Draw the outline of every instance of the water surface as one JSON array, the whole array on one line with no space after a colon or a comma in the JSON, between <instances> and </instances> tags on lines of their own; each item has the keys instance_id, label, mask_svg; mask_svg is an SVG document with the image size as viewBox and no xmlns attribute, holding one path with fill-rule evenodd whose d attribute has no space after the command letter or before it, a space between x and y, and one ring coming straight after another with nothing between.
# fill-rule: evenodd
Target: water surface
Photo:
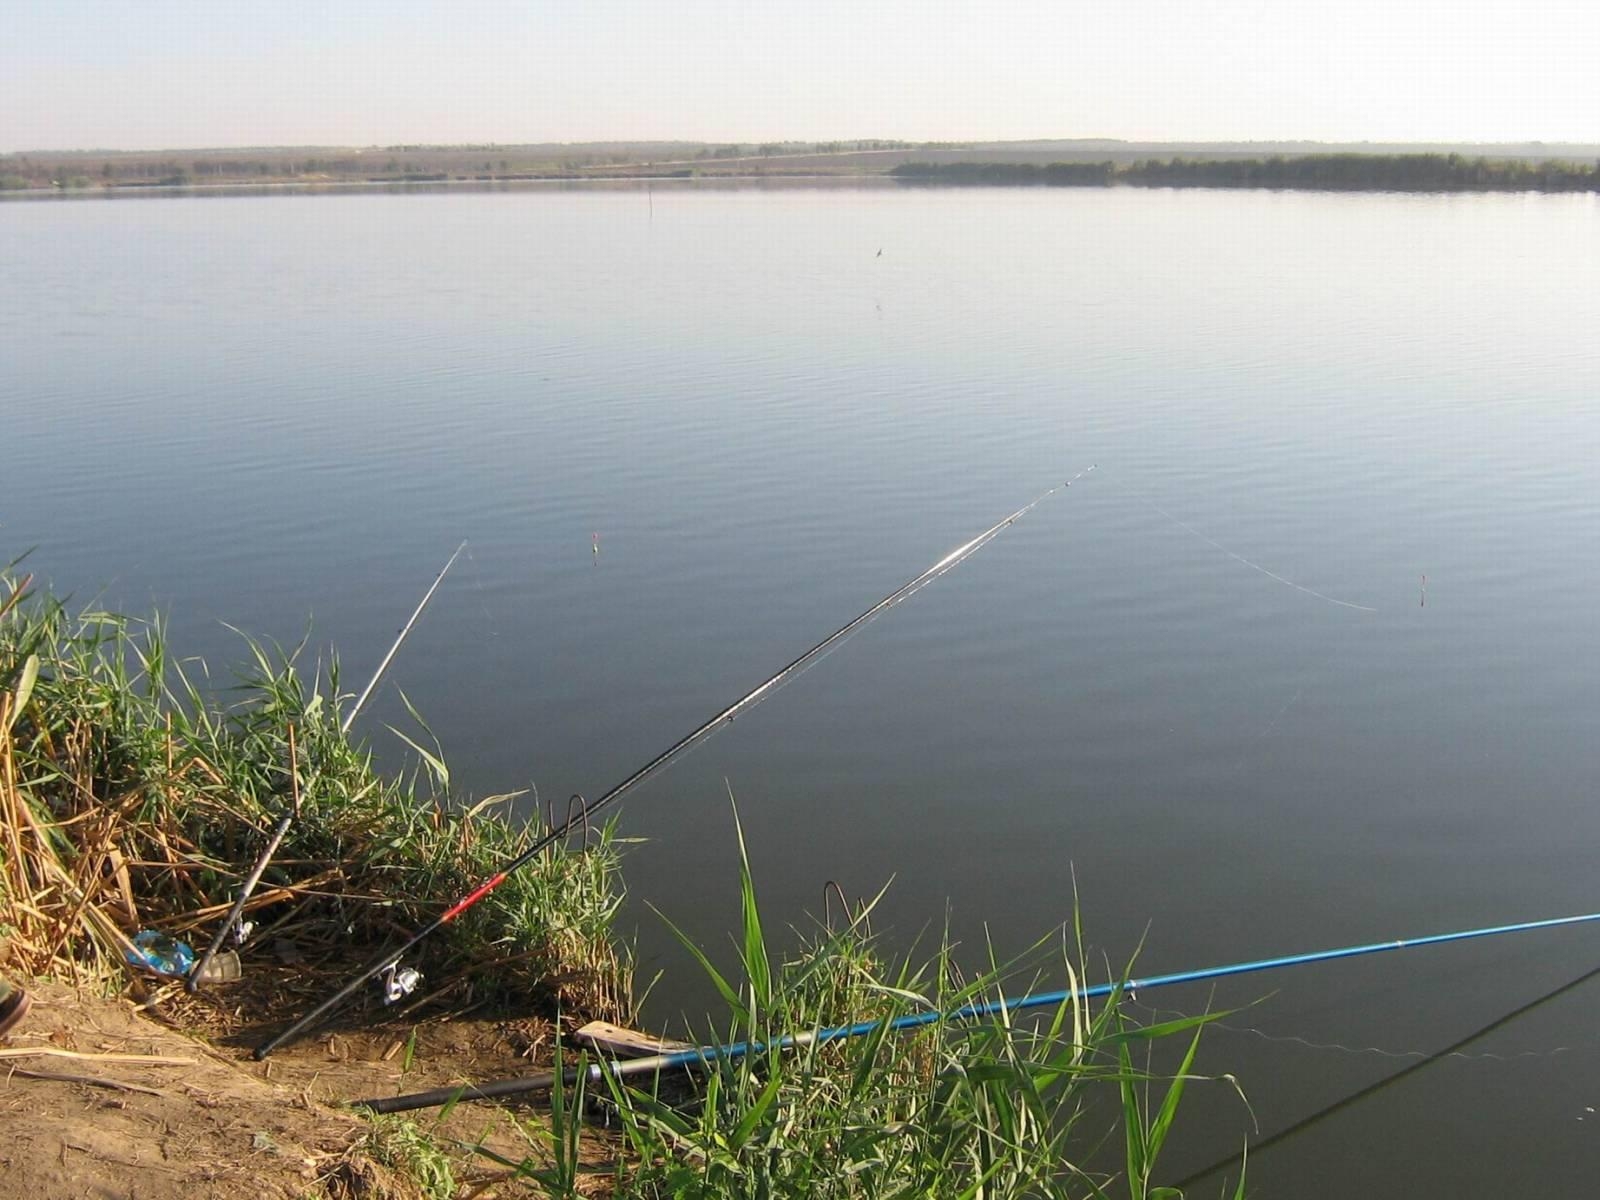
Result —
<instances>
[{"instance_id":1,"label":"water surface","mask_svg":"<svg viewBox=\"0 0 1600 1200\"><path fill-rule=\"evenodd\" d=\"M721 190L659 187L0 204L0 396L6 427L0 538L60 588L135 610L167 609L178 645L224 665L241 649L221 623L339 648L351 675L364 678L453 546L471 542L363 723L383 759L400 763L401 688L427 716L464 786L479 794L534 787L543 801L601 792L837 626L1009 511L1092 463L1098 468L624 802L630 889L657 1021L705 1002L647 902L714 947L737 919L732 790L772 926L804 922L830 879L861 895L894 880L878 918L901 945L946 921L969 946L1015 951L1069 916L1076 886L1096 952L1148 972L1595 909L1597 675L1600 207L1594 197L959 189ZM1255 1195L1573 1194L1600 1160L1592 985L1583 985L1252 1158ZM1593 968L1600 935L1569 930L1354 961L1140 998L1189 1010L1260 1002L1210 1041L1203 1067L1239 1076L1266 1136L1407 1065L1403 1054L1436 1050ZM1193 1090L1174 1179L1238 1147L1251 1118L1223 1084Z\"/></svg>"}]
</instances>

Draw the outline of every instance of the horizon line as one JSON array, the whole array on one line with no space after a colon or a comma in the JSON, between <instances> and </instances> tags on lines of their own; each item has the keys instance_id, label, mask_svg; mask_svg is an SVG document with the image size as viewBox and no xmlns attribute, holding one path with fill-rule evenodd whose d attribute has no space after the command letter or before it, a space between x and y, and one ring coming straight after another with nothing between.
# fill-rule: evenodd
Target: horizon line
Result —
<instances>
[{"instance_id":1,"label":"horizon line","mask_svg":"<svg viewBox=\"0 0 1600 1200\"><path fill-rule=\"evenodd\" d=\"M419 142L321 142L146 146L140 147L34 147L0 151L2 157L57 154L116 155L190 153L210 154L249 151L302 151L307 150L392 151L516 149L533 147L718 146L814 146L836 143L896 143L893 150L991 148L1042 143L1079 144L1129 147L1160 146L1195 147L1295 145L1304 146L1345 146L1578 147L1600 149L1600 141L1546 140L1541 138L1472 140L1438 139L1340 139L1293 137L1213 138L1129 138L1106 136L987 138L905 138L864 136L809 139L708 139L667 137L609 138L574 140ZM870 153L876 151L858 149L829 151L828 153Z\"/></svg>"}]
</instances>

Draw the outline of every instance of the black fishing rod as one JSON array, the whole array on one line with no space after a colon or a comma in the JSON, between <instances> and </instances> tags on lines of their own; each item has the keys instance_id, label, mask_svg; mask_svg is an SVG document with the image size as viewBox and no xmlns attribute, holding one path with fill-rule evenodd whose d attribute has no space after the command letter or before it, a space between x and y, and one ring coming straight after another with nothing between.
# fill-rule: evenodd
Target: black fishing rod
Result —
<instances>
[{"instance_id":1,"label":"black fishing rod","mask_svg":"<svg viewBox=\"0 0 1600 1200\"><path fill-rule=\"evenodd\" d=\"M300 794L297 780L293 780L293 804L286 810L246 879L238 897L206 950L190 971L186 983L188 992L196 992L209 971L213 960L238 920L272 858L300 812ZM395 656L467 542L463 540L438 574L392 644L365 688L340 724L340 735L346 735ZM293 760L293 731L290 727L291 773L296 770ZM316 781L314 775L307 787Z\"/></svg>"},{"instance_id":2,"label":"black fishing rod","mask_svg":"<svg viewBox=\"0 0 1600 1200\"><path fill-rule=\"evenodd\" d=\"M586 802L562 823L503 865L501 869L412 936L402 946L375 959L355 977L303 1017L253 1050L253 1057L259 1061L298 1036L320 1018L339 1006L370 980L390 968L427 937L457 919L545 849L581 826L587 826L598 812L768 696L785 681L803 671L836 643L964 560L1048 498L1094 469L1093 465L1070 480L1058 484L970 540L957 547L927 569L854 618L708 720L592 802Z\"/></svg>"},{"instance_id":3,"label":"black fishing rod","mask_svg":"<svg viewBox=\"0 0 1600 1200\"><path fill-rule=\"evenodd\" d=\"M1172 1186L1183 1192L1202 1179L1242 1161L1247 1154L1253 1159L1265 1151L1372 1097L1449 1058L1461 1056L1467 1048L1561 997L1574 991L1600 977L1599 966L1488 1022L1439 1050L1427 1053L1408 1065L1328 1104L1307 1116L1235 1153L1231 1153L1184 1177Z\"/></svg>"}]
</instances>

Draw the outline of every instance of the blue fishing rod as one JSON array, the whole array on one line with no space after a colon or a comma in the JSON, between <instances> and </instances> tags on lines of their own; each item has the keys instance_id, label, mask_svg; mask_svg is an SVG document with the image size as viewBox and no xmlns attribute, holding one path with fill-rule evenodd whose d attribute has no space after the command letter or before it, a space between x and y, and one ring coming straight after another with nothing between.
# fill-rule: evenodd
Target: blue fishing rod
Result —
<instances>
[{"instance_id":1,"label":"blue fishing rod","mask_svg":"<svg viewBox=\"0 0 1600 1200\"><path fill-rule=\"evenodd\" d=\"M1537 930L1600 922L1600 912L1364 944L1255 960L1108 983L969 1004L953 1010L911 1013L885 1021L868 1021L787 1035L770 1041L744 1041L692 1048L643 1058L602 1063L524 1077L354 1102L374 1112L387 1113L439 1106L462 1100L480 1100L541 1091L574 1084L582 1077L598 1085L608 1074L623 1077L707 1066L774 1049L789 1049L859 1037L881 1030L900 1032L945 1022L958 1022L1140 991L1406 949Z\"/></svg>"}]
</instances>

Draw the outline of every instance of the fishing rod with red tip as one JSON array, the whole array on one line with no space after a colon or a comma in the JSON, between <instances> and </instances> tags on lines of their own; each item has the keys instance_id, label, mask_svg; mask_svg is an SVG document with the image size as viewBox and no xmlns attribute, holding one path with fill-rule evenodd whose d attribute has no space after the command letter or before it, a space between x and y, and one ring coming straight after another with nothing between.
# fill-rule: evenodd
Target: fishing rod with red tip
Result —
<instances>
[{"instance_id":1,"label":"fishing rod with red tip","mask_svg":"<svg viewBox=\"0 0 1600 1200\"><path fill-rule=\"evenodd\" d=\"M279 1047L294 1040L315 1023L344 1003L369 981L393 967L418 944L465 913L526 864L575 829L589 825L596 814L744 712L757 705L785 681L803 671L836 643L964 560L1054 494L1095 469L1091 466L1069 480L1053 487L937 560L934 564L854 618L689 733L591 803L584 803L566 821L535 841L428 924L413 934L399 947L371 961L361 972L306 1014L255 1049L252 1057L261 1061Z\"/></svg>"}]
</instances>

